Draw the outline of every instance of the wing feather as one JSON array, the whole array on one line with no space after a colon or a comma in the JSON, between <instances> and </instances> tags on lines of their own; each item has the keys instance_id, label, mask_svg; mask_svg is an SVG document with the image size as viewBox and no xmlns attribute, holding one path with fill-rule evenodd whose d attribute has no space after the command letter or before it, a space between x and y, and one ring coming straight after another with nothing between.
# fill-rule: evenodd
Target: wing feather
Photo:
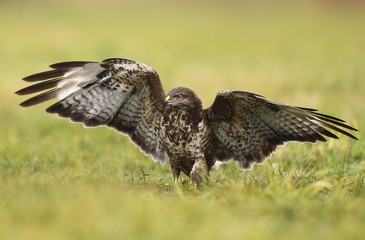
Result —
<instances>
[{"instance_id":1,"label":"wing feather","mask_svg":"<svg viewBox=\"0 0 365 240\"><path fill-rule=\"evenodd\" d=\"M354 131L358 131L354 128L344 123L346 122L338 118L315 112L318 110L307 108L293 107L264 99L262 96L249 92L224 90L217 94L216 98L211 108L205 109L206 115L216 140L215 152L216 150L215 158L219 161L225 162L232 158L241 169L251 169L254 163L262 163L276 151L277 146L283 145L289 141L309 142L314 143L318 141L326 142L325 136L332 138L339 138L325 128L328 128L354 139L358 139L356 137L339 127Z\"/></svg>"},{"instance_id":2,"label":"wing feather","mask_svg":"<svg viewBox=\"0 0 365 240\"><path fill-rule=\"evenodd\" d=\"M62 76L69 71L66 69L58 69L56 70L52 70L39 73L28 76L23 78L24 81L31 82L44 80Z\"/></svg>"},{"instance_id":3,"label":"wing feather","mask_svg":"<svg viewBox=\"0 0 365 240\"><path fill-rule=\"evenodd\" d=\"M51 89L53 90L50 90L35 96L21 103L20 106L24 107L28 107L42 103L55 98L57 95L57 90L55 89Z\"/></svg>"},{"instance_id":4,"label":"wing feather","mask_svg":"<svg viewBox=\"0 0 365 240\"><path fill-rule=\"evenodd\" d=\"M63 79L61 78L55 78L57 79L53 79L46 81L41 82L22 89L16 92L16 94L20 95L24 95L36 93L41 91L49 89L57 86L57 84Z\"/></svg>"},{"instance_id":5,"label":"wing feather","mask_svg":"<svg viewBox=\"0 0 365 240\"><path fill-rule=\"evenodd\" d=\"M98 62L82 61L70 61L66 62L63 62L50 65L49 67L53 69L61 69L63 70L68 69L83 68L86 64L91 63L96 63Z\"/></svg>"},{"instance_id":6,"label":"wing feather","mask_svg":"<svg viewBox=\"0 0 365 240\"><path fill-rule=\"evenodd\" d=\"M129 136L131 140L144 152L153 156L153 160L165 163L168 155L162 146L160 138L159 122L162 116L165 94L157 72L152 68L144 64L132 60L115 58L105 60L99 63L95 62L76 61L57 63L49 66L55 70L52 70L31 75L22 79L29 82L42 81L38 83L17 91L16 94L23 95L37 93L47 90L19 104L26 107L38 104L56 98L60 100L48 107L45 112L55 113L62 117L70 118L72 122L81 122L86 127L107 126Z\"/></svg>"}]
</instances>

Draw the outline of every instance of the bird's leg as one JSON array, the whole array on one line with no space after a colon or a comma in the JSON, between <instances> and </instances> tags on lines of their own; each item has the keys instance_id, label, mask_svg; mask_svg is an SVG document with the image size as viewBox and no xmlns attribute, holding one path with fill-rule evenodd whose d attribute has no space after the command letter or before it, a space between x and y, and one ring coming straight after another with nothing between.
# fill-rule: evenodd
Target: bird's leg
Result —
<instances>
[{"instance_id":1,"label":"bird's leg","mask_svg":"<svg viewBox=\"0 0 365 240\"><path fill-rule=\"evenodd\" d=\"M206 161L203 153L200 153L194 163L190 176L193 182L194 186L201 186L202 183L207 184L209 180L210 176Z\"/></svg>"},{"instance_id":2,"label":"bird's leg","mask_svg":"<svg viewBox=\"0 0 365 240\"><path fill-rule=\"evenodd\" d=\"M176 167L174 167L171 163L172 174L173 172L174 183L176 184L178 181L181 171L181 169Z\"/></svg>"}]
</instances>

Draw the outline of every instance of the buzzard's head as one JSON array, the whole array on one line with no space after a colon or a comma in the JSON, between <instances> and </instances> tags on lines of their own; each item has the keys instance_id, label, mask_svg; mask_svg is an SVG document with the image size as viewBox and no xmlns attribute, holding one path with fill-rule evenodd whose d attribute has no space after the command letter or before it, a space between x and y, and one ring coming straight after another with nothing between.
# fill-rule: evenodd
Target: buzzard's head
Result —
<instances>
[{"instance_id":1,"label":"buzzard's head","mask_svg":"<svg viewBox=\"0 0 365 240\"><path fill-rule=\"evenodd\" d=\"M172 89L168 94L165 100L165 106L177 107L178 108L186 110L186 111L191 110L201 110L202 108L202 103L201 101L195 93L195 92L190 89L182 87Z\"/></svg>"}]
</instances>

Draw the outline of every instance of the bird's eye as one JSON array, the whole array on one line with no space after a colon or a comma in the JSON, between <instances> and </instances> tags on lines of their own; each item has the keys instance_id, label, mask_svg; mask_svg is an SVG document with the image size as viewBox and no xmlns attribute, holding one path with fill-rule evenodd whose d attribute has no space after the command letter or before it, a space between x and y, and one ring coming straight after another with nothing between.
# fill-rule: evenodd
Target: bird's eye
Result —
<instances>
[{"instance_id":1,"label":"bird's eye","mask_svg":"<svg viewBox=\"0 0 365 240\"><path fill-rule=\"evenodd\" d=\"M180 93L179 95L175 95L174 97L179 100L182 99L182 95Z\"/></svg>"}]
</instances>

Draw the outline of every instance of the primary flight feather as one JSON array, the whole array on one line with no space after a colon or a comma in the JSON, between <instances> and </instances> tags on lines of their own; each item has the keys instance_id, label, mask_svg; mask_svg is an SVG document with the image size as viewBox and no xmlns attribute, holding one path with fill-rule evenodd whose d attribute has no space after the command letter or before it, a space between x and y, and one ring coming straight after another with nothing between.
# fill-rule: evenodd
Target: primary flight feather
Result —
<instances>
[{"instance_id":1,"label":"primary flight feather","mask_svg":"<svg viewBox=\"0 0 365 240\"><path fill-rule=\"evenodd\" d=\"M159 161L164 164L169 158L175 182L179 177L181 171L190 176L194 184L199 184L209 176L209 171L216 162L226 162L233 159L241 170L251 169L255 163L261 164L281 145L289 141L309 142L326 141L324 137L339 138L325 128L330 129L357 140L349 131L358 131L340 119L319 113L314 109L289 106L264 99L262 96L249 92L224 90L218 93L211 107L203 110L201 101L192 90L182 87L175 88L166 95L157 72L150 66L129 59L114 58L98 62L86 62L82 61L64 62L51 65L52 70L28 76L23 79L28 82L40 82L15 92L20 95L32 94L47 90L19 104L26 108L55 98L60 100L46 109L47 113L56 113L61 117L69 118L74 122L81 122L86 127L107 126L121 133L129 136L130 140L146 154L151 155L154 161Z\"/></svg>"}]
</instances>

